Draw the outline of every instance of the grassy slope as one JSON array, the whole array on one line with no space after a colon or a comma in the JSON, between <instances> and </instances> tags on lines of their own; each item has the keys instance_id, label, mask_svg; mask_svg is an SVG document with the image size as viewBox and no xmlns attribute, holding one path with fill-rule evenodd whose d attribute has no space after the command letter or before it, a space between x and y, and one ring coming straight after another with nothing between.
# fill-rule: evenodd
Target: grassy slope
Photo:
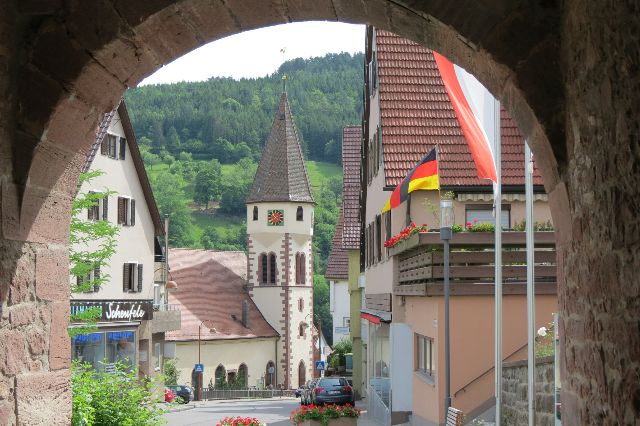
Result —
<instances>
[{"instance_id":1,"label":"grassy slope","mask_svg":"<svg viewBox=\"0 0 640 426\"><path fill-rule=\"evenodd\" d=\"M209 226L213 226L217 228L222 232L231 229L236 229L241 226L244 221L245 217L229 216L222 214L209 215L193 211L192 216L194 223L193 231L192 235L198 244L205 228ZM337 165L325 162L311 161L307 161L306 163L310 181L313 191L322 186L325 180L334 176L342 177L342 168ZM150 179L154 179L157 174L163 171L167 171L169 167L168 164L155 164L152 168L146 167L147 173ZM235 165L226 165L222 165L223 179L232 179L234 171ZM193 200L187 200L191 204Z\"/></svg>"}]
</instances>

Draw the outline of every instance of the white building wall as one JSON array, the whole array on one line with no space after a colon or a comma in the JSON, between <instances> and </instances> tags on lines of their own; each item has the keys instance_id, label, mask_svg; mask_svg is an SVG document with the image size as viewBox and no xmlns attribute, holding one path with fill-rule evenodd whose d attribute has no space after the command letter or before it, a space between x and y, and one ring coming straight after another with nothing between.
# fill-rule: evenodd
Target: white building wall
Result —
<instances>
[{"instance_id":1,"label":"white building wall","mask_svg":"<svg viewBox=\"0 0 640 426\"><path fill-rule=\"evenodd\" d=\"M348 281L338 281L330 280L330 309L333 320L332 340L334 344L345 338L349 338L349 333L350 333L348 320L350 322L350 303L348 287Z\"/></svg>"},{"instance_id":2,"label":"white building wall","mask_svg":"<svg viewBox=\"0 0 640 426\"><path fill-rule=\"evenodd\" d=\"M119 229L118 241L115 253L110 260L110 265L101 269L101 276L109 275L109 279L98 292L90 293L73 294L70 298L83 300L100 299L116 300L127 299L153 299L154 269L154 243L155 233L154 226L134 164L131 157L131 153L127 144L124 160L110 158L101 154L99 147L91 166L90 171L101 170L104 174L81 186L79 190L79 194L85 193L92 190L97 191L115 191L109 196L108 219L112 224L117 224L117 196L127 196L135 199L135 226L130 226L117 225ZM123 292L123 264L127 262L137 262L143 264L143 292ZM107 132L120 137L126 137L120 119L116 111ZM95 242L88 247L93 250L98 247ZM85 209L81 217L86 220L87 214Z\"/></svg>"},{"instance_id":3,"label":"white building wall","mask_svg":"<svg viewBox=\"0 0 640 426\"><path fill-rule=\"evenodd\" d=\"M264 377L269 360L277 364L275 349L278 338L254 338L252 339L245 339L202 341L200 345L200 361L204 365L203 382L205 388L212 379L215 383L214 374L218 365L223 365L227 372L231 370L237 371L242 363L247 364L248 374L247 382L248 386L260 386L264 384ZM178 383L191 385L191 373L198 360L198 342L194 341L176 343L176 367L179 373Z\"/></svg>"}]
</instances>

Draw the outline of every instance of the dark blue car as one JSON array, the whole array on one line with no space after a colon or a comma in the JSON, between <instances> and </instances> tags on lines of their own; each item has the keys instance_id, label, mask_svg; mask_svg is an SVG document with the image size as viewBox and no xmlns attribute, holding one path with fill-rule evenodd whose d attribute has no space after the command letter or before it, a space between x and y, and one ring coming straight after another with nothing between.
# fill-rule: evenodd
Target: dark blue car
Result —
<instances>
[{"instance_id":1,"label":"dark blue car","mask_svg":"<svg viewBox=\"0 0 640 426\"><path fill-rule=\"evenodd\" d=\"M324 377L315 382L311 390L311 402L316 405L329 404L355 404L355 395L353 389L349 384L346 378L342 377Z\"/></svg>"},{"instance_id":2,"label":"dark blue car","mask_svg":"<svg viewBox=\"0 0 640 426\"><path fill-rule=\"evenodd\" d=\"M174 394L178 398L180 398L180 402L185 403L185 404L191 401L192 397L192 392L190 387L183 385L169 385L168 387Z\"/></svg>"}]
</instances>

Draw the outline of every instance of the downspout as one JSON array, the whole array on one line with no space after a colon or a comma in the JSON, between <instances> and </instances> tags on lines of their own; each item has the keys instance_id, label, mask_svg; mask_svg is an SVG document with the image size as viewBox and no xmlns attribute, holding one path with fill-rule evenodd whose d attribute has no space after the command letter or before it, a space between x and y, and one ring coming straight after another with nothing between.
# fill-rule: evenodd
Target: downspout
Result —
<instances>
[{"instance_id":1,"label":"downspout","mask_svg":"<svg viewBox=\"0 0 640 426\"><path fill-rule=\"evenodd\" d=\"M275 347L274 358L272 359L278 360L277 353L278 344L280 339L280 337L279 337L275 340L275 344L274 349ZM277 386L278 381L277 370L277 363L274 367L274 387Z\"/></svg>"}]
</instances>

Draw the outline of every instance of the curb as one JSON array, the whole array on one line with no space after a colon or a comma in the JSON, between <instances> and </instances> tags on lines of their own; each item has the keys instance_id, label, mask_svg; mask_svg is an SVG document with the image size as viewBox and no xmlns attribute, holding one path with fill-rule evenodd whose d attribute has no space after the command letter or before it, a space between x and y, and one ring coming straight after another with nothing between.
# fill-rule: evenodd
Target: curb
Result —
<instances>
[{"instance_id":1,"label":"curb","mask_svg":"<svg viewBox=\"0 0 640 426\"><path fill-rule=\"evenodd\" d=\"M185 411L190 410L196 408L196 404L184 404L176 406L165 409L164 413L171 413Z\"/></svg>"}]
</instances>

